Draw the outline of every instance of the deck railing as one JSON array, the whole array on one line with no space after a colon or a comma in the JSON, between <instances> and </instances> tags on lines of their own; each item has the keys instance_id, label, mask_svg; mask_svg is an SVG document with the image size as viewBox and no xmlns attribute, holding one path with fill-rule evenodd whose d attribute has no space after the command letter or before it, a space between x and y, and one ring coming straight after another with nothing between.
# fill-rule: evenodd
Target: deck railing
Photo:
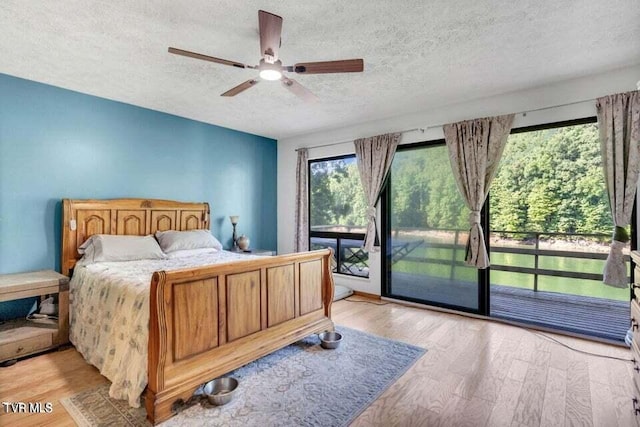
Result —
<instances>
[{"instance_id":1,"label":"deck railing","mask_svg":"<svg viewBox=\"0 0 640 427\"><path fill-rule=\"evenodd\" d=\"M533 275L533 290L537 292L539 276L547 276L602 281L602 274L544 268L540 268L540 257L555 257L594 260L606 260L608 254L603 252L542 249L540 243L551 238L566 238L605 242L611 237L605 234L587 233L563 233L524 231L518 232L499 230L491 230L491 234L498 234L504 236L521 236L511 241L522 243L532 247L515 247L495 245L490 245L490 253L497 253L527 255L533 256L534 267L528 267L499 264L492 261L491 270L528 274ZM455 268L467 265L458 259L459 254L465 251L465 242L459 242L460 236L467 236L468 230L448 229L423 229L419 231L445 232L454 233L453 243L429 243L425 245L429 248L438 249L447 249L451 251L450 259L427 257L421 257L410 255L404 257L402 261L425 263L431 263L450 266L450 279L454 278ZM625 254L625 261L629 261L629 256Z\"/></svg>"},{"instance_id":2,"label":"deck railing","mask_svg":"<svg viewBox=\"0 0 640 427\"><path fill-rule=\"evenodd\" d=\"M526 231L491 230L490 234L506 237L511 241L528 247L517 247L497 245L490 245L490 253L496 253L533 256L533 267L502 264L492 261L491 270L533 275L533 290L538 291L539 276L546 276L598 281L603 281L602 273L592 273L545 268L540 268L540 257L551 257L590 260L606 260L608 253L590 250L578 251L541 248L541 243L552 239L565 240L577 240L607 243L611 235L599 233L569 233ZM333 245L337 244L337 249L339 273L368 276L368 269L361 268L368 265L368 254L358 249L362 242L353 239L354 231L362 231L362 227L343 227L336 231L334 226L326 226L326 231L321 227L312 231L312 245L328 238L334 240ZM426 232L441 232L453 234L453 243L442 243L428 242L421 245L430 249L445 249L451 252L450 257L440 258L425 256L416 256L415 252L401 253L401 260L408 262L437 264L450 266L449 277L453 281L456 268L466 266L464 262L458 259L465 251L465 241L460 240L467 237L468 230L452 229L431 229L393 228L394 239L401 240L400 233L409 234L414 231L416 235ZM358 263L357 271L344 267L341 261L356 256ZM332 246L324 241L320 246ZM625 261L629 262L629 255L625 255Z\"/></svg>"},{"instance_id":3,"label":"deck railing","mask_svg":"<svg viewBox=\"0 0 640 427\"><path fill-rule=\"evenodd\" d=\"M573 271L546 269L539 268L539 257L541 256L596 260L607 260L608 252L577 251L540 249L540 245L541 237L566 237L598 240L603 241L610 239L610 235L591 233L563 233L541 232L521 232L519 233L499 230L499 231L492 230L491 233L506 235L522 235L533 236L534 248L517 248L501 246L491 246L491 252L498 253L534 255L534 268L504 265L493 265L490 267L494 270L532 274L534 277L533 291L538 291L538 276L547 276L602 281L603 277L602 273L588 273ZM629 255L625 255L625 262L629 262Z\"/></svg>"},{"instance_id":4,"label":"deck railing","mask_svg":"<svg viewBox=\"0 0 640 427\"><path fill-rule=\"evenodd\" d=\"M310 250L314 249L329 248L333 249L334 262L333 271L337 273L362 277L369 277L368 260L368 253L358 249L362 246L364 239L364 234L344 232L320 231L312 230L310 233Z\"/></svg>"}]
</instances>

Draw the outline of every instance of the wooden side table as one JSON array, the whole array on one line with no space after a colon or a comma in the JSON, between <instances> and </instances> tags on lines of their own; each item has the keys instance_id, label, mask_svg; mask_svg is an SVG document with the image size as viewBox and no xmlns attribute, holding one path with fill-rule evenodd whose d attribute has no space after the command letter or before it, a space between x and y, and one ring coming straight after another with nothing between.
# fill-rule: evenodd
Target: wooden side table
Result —
<instances>
[{"instance_id":1,"label":"wooden side table","mask_svg":"<svg viewBox=\"0 0 640 427\"><path fill-rule=\"evenodd\" d=\"M58 294L58 323L37 323L22 319L10 320L0 324L0 363L47 350L69 342L69 278L52 270L44 270L35 272L0 275L0 302L54 294Z\"/></svg>"}]
</instances>

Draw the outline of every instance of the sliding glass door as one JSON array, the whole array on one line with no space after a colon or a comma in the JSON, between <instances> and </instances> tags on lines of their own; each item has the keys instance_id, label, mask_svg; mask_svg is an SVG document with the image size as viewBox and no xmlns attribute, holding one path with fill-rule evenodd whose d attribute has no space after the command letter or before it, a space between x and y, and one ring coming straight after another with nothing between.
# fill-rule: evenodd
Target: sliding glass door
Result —
<instances>
[{"instance_id":1,"label":"sliding glass door","mask_svg":"<svg viewBox=\"0 0 640 427\"><path fill-rule=\"evenodd\" d=\"M612 225L602 171L598 131L594 118L512 130L482 214L482 222L492 267L481 271L464 264L469 225L467 209L456 186L444 140L401 146L395 156L383 199L383 240L385 255L383 296L472 312L484 315L618 341L622 341L628 328L629 290L609 287L602 283L602 272L609 248ZM623 249L626 260L632 246Z\"/></svg>"},{"instance_id":2,"label":"sliding glass door","mask_svg":"<svg viewBox=\"0 0 640 427\"><path fill-rule=\"evenodd\" d=\"M613 228L602 170L598 127L595 118L513 130L505 148L498 172L491 186L491 316L615 340L622 341L629 326L629 289L608 287L602 283L602 273L608 253ZM627 260L630 247L623 249Z\"/></svg>"},{"instance_id":3,"label":"sliding glass door","mask_svg":"<svg viewBox=\"0 0 640 427\"><path fill-rule=\"evenodd\" d=\"M400 147L394 158L384 197L384 229L386 233L385 246L386 260L385 265L386 283L385 296L484 314L486 310L485 294L480 283L484 283L476 268L467 267L464 263L466 241L468 233L468 212L460 195L453 177L444 140Z\"/></svg>"}]
</instances>

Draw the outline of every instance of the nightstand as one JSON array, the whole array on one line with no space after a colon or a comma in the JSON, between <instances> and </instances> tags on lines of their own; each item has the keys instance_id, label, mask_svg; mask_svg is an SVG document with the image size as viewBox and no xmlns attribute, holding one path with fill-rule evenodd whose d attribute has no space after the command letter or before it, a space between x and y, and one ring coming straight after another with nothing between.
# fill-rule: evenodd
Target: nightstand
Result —
<instances>
[{"instance_id":1,"label":"nightstand","mask_svg":"<svg viewBox=\"0 0 640 427\"><path fill-rule=\"evenodd\" d=\"M69 304L69 278L52 270L44 270L35 272L0 275L0 302L54 294L58 294L58 321L53 324L32 322L25 319L8 320L0 325L0 362L4 362L57 347L68 342L69 326L68 308Z\"/></svg>"},{"instance_id":2,"label":"nightstand","mask_svg":"<svg viewBox=\"0 0 640 427\"><path fill-rule=\"evenodd\" d=\"M250 249L244 251L239 249L235 250L230 248L230 252L241 254L253 255L262 256L272 256L276 255L276 251L269 250L263 249L250 248Z\"/></svg>"}]
</instances>

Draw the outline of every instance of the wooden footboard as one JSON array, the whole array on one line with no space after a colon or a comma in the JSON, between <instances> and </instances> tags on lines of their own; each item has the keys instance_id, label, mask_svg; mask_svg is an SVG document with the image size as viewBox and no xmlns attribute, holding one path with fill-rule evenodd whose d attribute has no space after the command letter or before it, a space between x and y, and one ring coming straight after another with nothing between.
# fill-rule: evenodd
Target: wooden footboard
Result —
<instances>
[{"instance_id":1,"label":"wooden footboard","mask_svg":"<svg viewBox=\"0 0 640 427\"><path fill-rule=\"evenodd\" d=\"M151 282L148 375L148 386L145 399L148 419L155 424L163 421L172 416L172 406L180 399L186 401L200 384L229 372L313 333L334 329L330 314L334 288L330 264L331 250L321 250L310 252L263 258L168 272L155 272Z\"/></svg>"}]
</instances>

